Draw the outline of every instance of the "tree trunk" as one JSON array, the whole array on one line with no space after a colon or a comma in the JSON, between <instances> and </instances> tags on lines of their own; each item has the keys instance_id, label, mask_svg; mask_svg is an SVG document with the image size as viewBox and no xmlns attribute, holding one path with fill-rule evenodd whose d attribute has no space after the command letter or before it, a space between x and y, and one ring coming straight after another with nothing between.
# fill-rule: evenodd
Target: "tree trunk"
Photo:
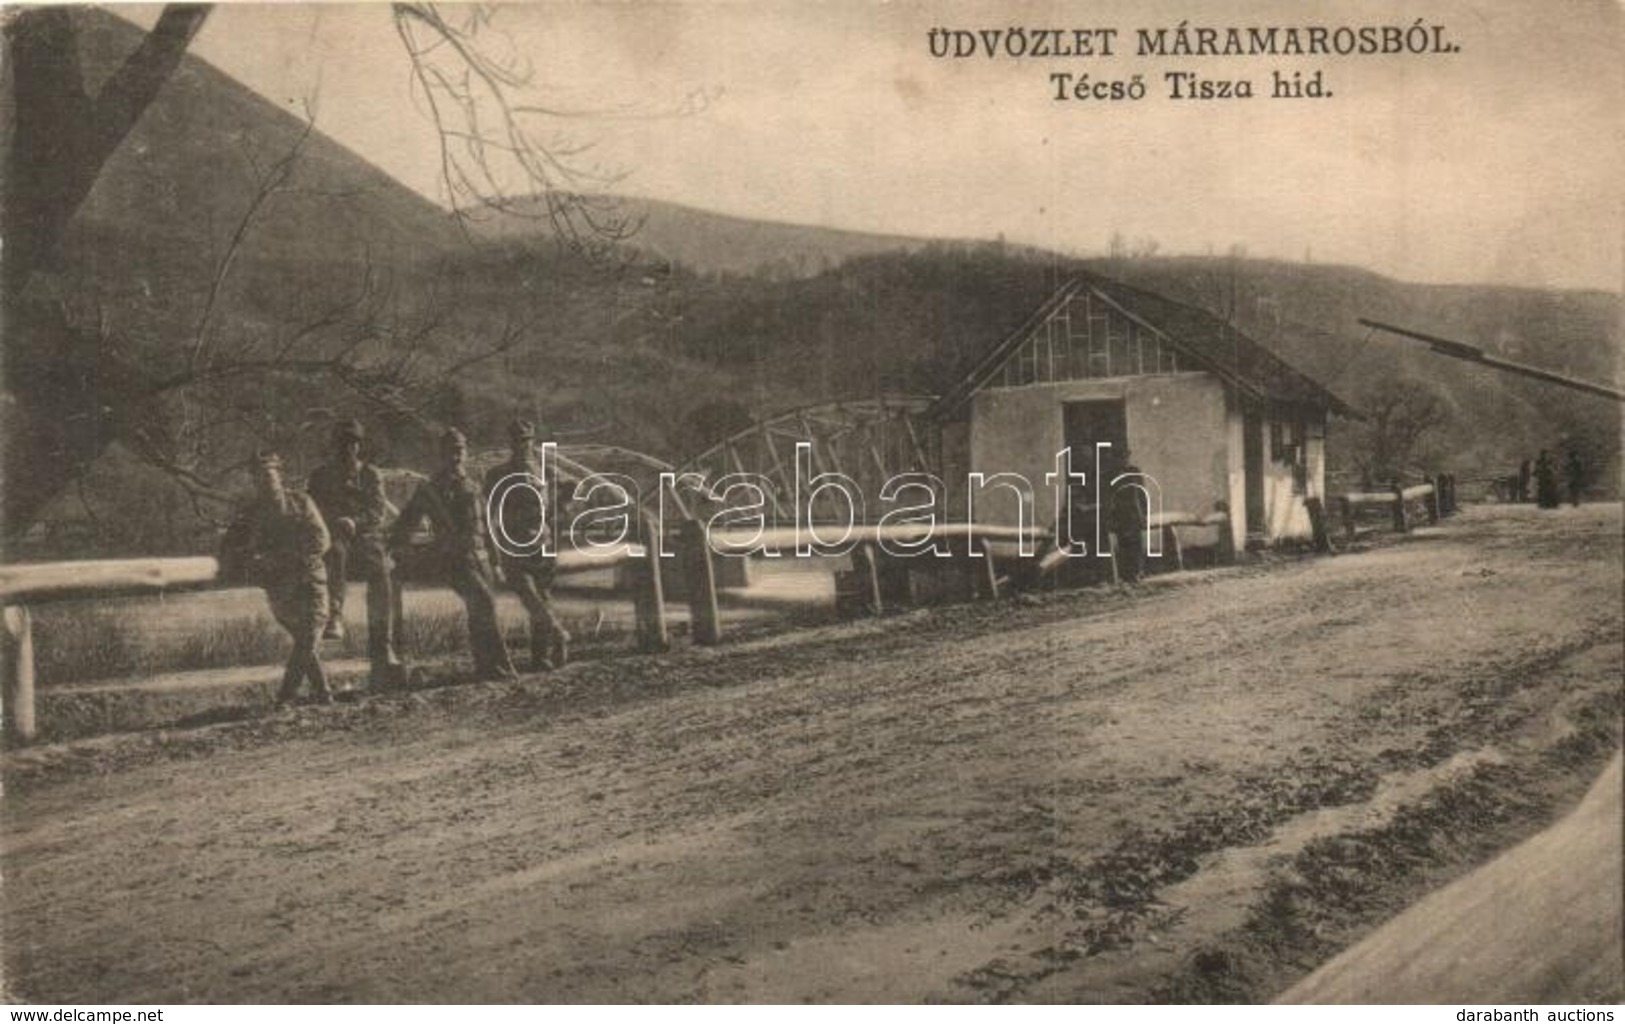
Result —
<instances>
[{"instance_id":1,"label":"tree trunk","mask_svg":"<svg viewBox=\"0 0 1625 1024\"><path fill-rule=\"evenodd\" d=\"M46 505L100 455L118 432L156 412L148 374L105 350L99 332L75 328L56 304L27 297L33 274L49 269L70 220L93 187L106 162L170 78L211 8L205 5L169 5L152 30L92 99L85 92L72 13L67 7L44 7L14 12L4 28L10 99L6 120L6 162L0 206L0 235L5 241L5 258L0 273L0 326L4 339L4 471L3 536L11 539L30 526Z\"/></svg>"}]
</instances>

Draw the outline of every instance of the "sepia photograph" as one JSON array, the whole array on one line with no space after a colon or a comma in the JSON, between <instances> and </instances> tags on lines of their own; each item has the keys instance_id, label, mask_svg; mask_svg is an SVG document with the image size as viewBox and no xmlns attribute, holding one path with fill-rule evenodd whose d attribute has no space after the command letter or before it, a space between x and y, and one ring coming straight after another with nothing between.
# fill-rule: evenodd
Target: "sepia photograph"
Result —
<instances>
[{"instance_id":1,"label":"sepia photograph","mask_svg":"<svg viewBox=\"0 0 1625 1024\"><path fill-rule=\"evenodd\" d=\"M1461 1020L1608 1021L1625 995L1625 481L1625 9L1618 2L1182 0L538 0L508 3L7 4L0 8L0 1000L16 1005L161 1007L329 1004L1444 1004Z\"/></svg>"}]
</instances>

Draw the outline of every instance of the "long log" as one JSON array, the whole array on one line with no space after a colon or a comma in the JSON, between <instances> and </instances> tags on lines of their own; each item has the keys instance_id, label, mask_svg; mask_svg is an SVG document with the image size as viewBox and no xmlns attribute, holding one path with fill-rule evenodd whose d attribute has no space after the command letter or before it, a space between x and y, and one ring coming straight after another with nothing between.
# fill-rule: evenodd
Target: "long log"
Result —
<instances>
[{"instance_id":1,"label":"long log","mask_svg":"<svg viewBox=\"0 0 1625 1024\"><path fill-rule=\"evenodd\" d=\"M212 557L185 557L117 560L94 560L0 565L0 601L9 604L32 604L83 599L109 599L221 588L245 584L220 582L218 560ZM615 550L568 550L559 553L556 559L557 572L564 574L582 573L609 568L627 561L643 559L645 552L641 545L627 545Z\"/></svg>"},{"instance_id":2,"label":"long log","mask_svg":"<svg viewBox=\"0 0 1625 1024\"><path fill-rule=\"evenodd\" d=\"M1026 538L1034 541L1051 536L1050 531L1037 527L1015 527L966 523L938 523L933 526L919 525L884 526L860 524L851 528L845 538L858 543L875 543L881 540L914 543L932 539L1015 539ZM785 527L776 527L759 531L729 528L710 531L713 550L722 547L725 554L730 547L736 551L745 545L785 549L794 547L797 540L810 539L810 530ZM834 534L836 527L829 524L812 524L821 537Z\"/></svg>"}]
</instances>

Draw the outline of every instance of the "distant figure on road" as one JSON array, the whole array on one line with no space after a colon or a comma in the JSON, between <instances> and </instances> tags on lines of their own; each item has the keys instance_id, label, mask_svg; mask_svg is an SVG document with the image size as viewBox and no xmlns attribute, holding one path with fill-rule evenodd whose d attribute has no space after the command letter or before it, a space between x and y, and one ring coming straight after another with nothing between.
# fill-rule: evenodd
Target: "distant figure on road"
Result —
<instances>
[{"instance_id":1,"label":"distant figure on road","mask_svg":"<svg viewBox=\"0 0 1625 1024\"><path fill-rule=\"evenodd\" d=\"M333 697L316 649L328 612L328 584L324 556L329 546L329 533L314 502L305 494L285 488L280 457L264 452L256 463L256 496L228 537L228 550L222 552L222 562L234 561L232 574L260 585L266 592L273 616L293 640L276 706L286 706L297 697L302 681L308 678L315 701L332 704Z\"/></svg>"},{"instance_id":2,"label":"distant figure on road","mask_svg":"<svg viewBox=\"0 0 1625 1024\"><path fill-rule=\"evenodd\" d=\"M500 508L489 506L493 519L500 514L500 525L506 536L504 543L521 553L500 551L494 556L502 577L519 598L529 613L531 671L543 671L562 667L568 662L570 637L553 610L549 593L556 571L556 560L542 551L543 543L550 537L556 498L551 480L544 480L534 452L535 431L532 423L517 419L509 428L511 450L509 459L486 474L482 491L487 503L500 486Z\"/></svg>"},{"instance_id":3,"label":"distant figure on road","mask_svg":"<svg viewBox=\"0 0 1625 1024\"><path fill-rule=\"evenodd\" d=\"M1577 508L1581 503L1581 497L1585 481L1585 466L1577 449L1571 447L1568 452L1565 467L1565 473L1571 504Z\"/></svg>"},{"instance_id":4,"label":"distant figure on road","mask_svg":"<svg viewBox=\"0 0 1625 1024\"><path fill-rule=\"evenodd\" d=\"M380 472L360 456L365 433L359 421L347 420L336 425L333 435L334 458L311 473L306 488L328 524L332 543L327 559L331 611L322 635L328 639L342 639L344 632L343 616L351 562L358 564L367 583L368 648L372 683L376 689L400 684L406 672L395 650L396 623L393 566L384 542L384 526L388 505Z\"/></svg>"},{"instance_id":5,"label":"distant figure on road","mask_svg":"<svg viewBox=\"0 0 1625 1024\"><path fill-rule=\"evenodd\" d=\"M1527 503L1530 499L1529 487L1533 471L1532 461L1526 458L1520 463L1516 481L1516 488L1513 499L1516 503Z\"/></svg>"},{"instance_id":6,"label":"distant figure on road","mask_svg":"<svg viewBox=\"0 0 1625 1024\"><path fill-rule=\"evenodd\" d=\"M1138 475L1141 471L1133 462L1129 452L1125 449L1116 464L1109 469L1106 481L1111 488L1106 503L1109 529L1114 536L1119 579L1126 583L1137 582L1143 573L1146 530L1148 517L1144 492L1128 480L1119 485L1111 482L1124 475Z\"/></svg>"},{"instance_id":7,"label":"distant figure on road","mask_svg":"<svg viewBox=\"0 0 1625 1024\"><path fill-rule=\"evenodd\" d=\"M489 543L484 512L484 493L466 472L467 440L460 430L448 429L441 439L442 466L434 476L420 484L390 531L390 548L400 550L422 523L427 522L432 535L432 571L458 594L466 606L470 646L476 677L482 680L512 678L517 675L503 641L487 569L481 558L482 547Z\"/></svg>"},{"instance_id":8,"label":"distant figure on road","mask_svg":"<svg viewBox=\"0 0 1625 1024\"><path fill-rule=\"evenodd\" d=\"M1550 509L1558 508L1560 501L1556 465L1549 452L1542 449L1537 458L1534 469L1537 503L1541 508Z\"/></svg>"}]
</instances>

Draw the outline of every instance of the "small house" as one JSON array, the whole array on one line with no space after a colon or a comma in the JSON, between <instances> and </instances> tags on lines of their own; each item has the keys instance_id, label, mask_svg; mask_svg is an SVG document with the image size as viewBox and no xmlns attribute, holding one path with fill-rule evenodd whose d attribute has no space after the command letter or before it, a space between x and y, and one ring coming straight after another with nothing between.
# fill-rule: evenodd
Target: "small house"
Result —
<instances>
[{"instance_id":1,"label":"small house","mask_svg":"<svg viewBox=\"0 0 1625 1024\"><path fill-rule=\"evenodd\" d=\"M1121 469L1125 452L1135 468L1156 481L1163 510L1200 513L1227 508L1236 548L1312 536L1306 500L1324 497L1324 456L1329 416L1355 414L1326 388L1287 365L1263 345L1203 310L1102 278L1078 275L1059 288L1014 331L998 340L929 412L938 425L942 476L952 486L967 487L967 474L1018 474L1038 489L1031 514L1040 526L1054 526L1057 506L1044 486L1063 448L1071 451L1074 470L1087 472L1093 488L1097 447L1105 444L1106 466ZM1014 489L986 486L975 500L979 522L1014 521L1019 511Z\"/></svg>"}]
</instances>

